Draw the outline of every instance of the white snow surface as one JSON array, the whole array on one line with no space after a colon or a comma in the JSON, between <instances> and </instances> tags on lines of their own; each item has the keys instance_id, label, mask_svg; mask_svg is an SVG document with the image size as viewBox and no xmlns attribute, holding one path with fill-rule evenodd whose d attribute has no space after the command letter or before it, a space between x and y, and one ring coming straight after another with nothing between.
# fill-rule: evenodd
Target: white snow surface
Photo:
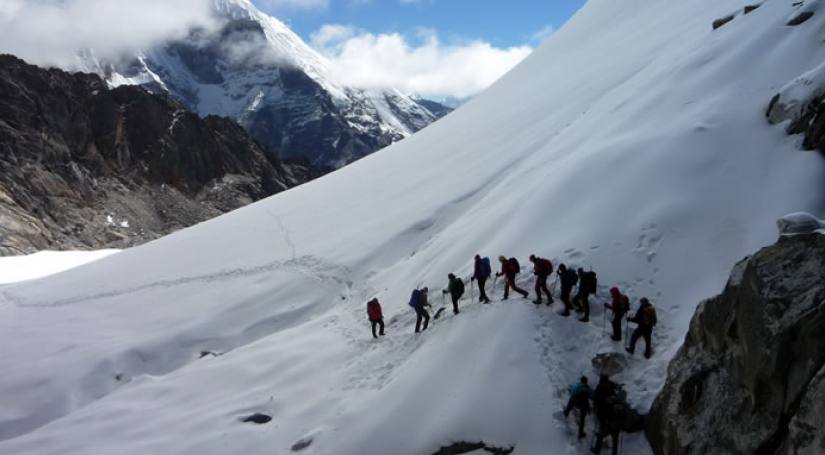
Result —
<instances>
[{"instance_id":1,"label":"white snow surface","mask_svg":"<svg viewBox=\"0 0 825 455\"><path fill-rule=\"evenodd\" d=\"M721 290L735 261L776 240L775 219L795 211L823 214L823 200L817 193L825 176L825 162L819 154L798 151L796 141L763 118L769 99L788 81L818 65L825 56L818 38L825 16L818 15L798 28L784 26L791 4L773 1L713 32L710 22L745 4L740 1L590 0L575 17L510 74L454 113L408 139L316 181L143 246L49 278L0 288L0 454L287 454L294 442L309 436L313 441L303 454L426 454L459 439L515 447L518 454L579 454L588 447L575 441L573 423L560 416L568 384L585 372L595 379L589 360L597 353L623 350L602 333L602 307L608 286L618 285L635 300L647 295L658 308L660 323L654 334L656 353L649 362L637 355L619 377L637 408L645 410L663 382L667 363L679 346L698 302ZM484 306L464 300L462 314L437 320L424 334L413 335L413 315L406 303L413 286L428 284L438 307L448 271L469 276L473 254L518 256L525 267L530 252L598 271L601 291L593 301L592 323L584 324L519 298ZM375 295L383 302L388 336L373 342L366 319L365 301ZM650 453L642 435L626 436L624 453ZM238 421L253 412L268 412L274 420L263 427ZM202 350L223 355L199 358Z\"/></svg>"},{"instance_id":2,"label":"white snow surface","mask_svg":"<svg viewBox=\"0 0 825 455\"><path fill-rule=\"evenodd\" d=\"M0 257L0 284L7 284L40 278L55 274L107 257L121 250L108 249L110 250L82 251L43 251L29 255Z\"/></svg>"}]
</instances>

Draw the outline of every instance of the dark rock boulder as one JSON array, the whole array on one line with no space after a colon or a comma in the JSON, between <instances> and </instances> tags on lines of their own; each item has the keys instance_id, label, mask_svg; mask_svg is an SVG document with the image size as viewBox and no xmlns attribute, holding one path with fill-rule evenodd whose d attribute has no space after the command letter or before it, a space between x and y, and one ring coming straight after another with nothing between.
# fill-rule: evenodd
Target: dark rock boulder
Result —
<instances>
[{"instance_id":1,"label":"dark rock boulder","mask_svg":"<svg viewBox=\"0 0 825 455\"><path fill-rule=\"evenodd\" d=\"M215 116L202 119L168 96L152 95L139 87L125 86L110 90L98 76L37 68L11 56L0 56L0 255L28 253L43 249L77 249L132 246L208 219L307 181L313 175L307 166L284 162L253 140L233 121Z\"/></svg>"},{"instance_id":2,"label":"dark rock boulder","mask_svg":"<svg viewBox=\"0 0 825 455\"><path fill-rule=\"evenodd\" d=\"M272 417L268 415L259 413L256 413L245 417L240 420L245 423L253 423L261 425L268 423L272 421Z\"/></svg>"},{"instance_id":3,"label":"dark rock boulder","mask_svg":"<svg viewBox=\"0 0 825 455\"><path fill-rule=\"evenodd\" d=\"M756 10L762 6L762 3L756 3L758 4L749 5L745 6L743 10L743 14L747 15Z\"/></svg>"},{"instance_id":4,"label":"dark rock boulder","mask_svg":"<svg viewBox=\"0 0 825 455\"><path fill-rule=\"evenodd\" d=\"M443 446L436 452L432 455L456 455L472 453L479 453L483 452L495 455L507 455L513 453L515 449L515 446L507 447L498 447L490 445L482 441L476 442L459 441L451 444L447 446Z\"/></svg>"},{"instance_id":5,"label":"dark rock boulder","mask_svg":"<svg viewBox=\"0 0 825 455\"><path fill-rule=\"evenodd\" d=\"M713 21L712 26L714 30L718 29L731 21L735 18L735 15L731 15L717 19Z\"/></svg>"},{"instance_id":6,"label":"dark rock boulder","mask_svg":"<svg viewBox=\"0 0 825 455\"><path fill-rule=\"evenodd\" d=\"M825 413L825 265L825 236L815 233L781 237L779 242L740 262L735 268L723 293L702 303L692 321L683 346L670 364L666 384L652 406L647 432L653 451L659 455L720 453L771 455L825 453L825 435L820 426Z\"/></svg>"},{"instance_id":7,"label":"dark rock boulder","mask_svg":"<svg viewBox=\"0 0 825 455\"><path fill-rule=\"evenodd\" d=\"M815 13L812 11L803 11L791 18L786 25L791 26L796 26L801 24L807 21L814 16Z\"/></svg>"}]
</instances>

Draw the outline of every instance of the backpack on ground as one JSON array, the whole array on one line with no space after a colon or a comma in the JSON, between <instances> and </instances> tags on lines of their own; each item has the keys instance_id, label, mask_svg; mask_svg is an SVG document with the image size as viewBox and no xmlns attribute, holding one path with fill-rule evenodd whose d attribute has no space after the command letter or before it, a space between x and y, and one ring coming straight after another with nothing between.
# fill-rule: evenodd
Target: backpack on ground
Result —
<instances>
[{"instance_id":1,"label":"backpack on ground","mask_svg":"<svg viewBox=\"0 0 825 455\"><path fill-rule=\"evenodd\" d=\"M481 270L482 278L487 278L491 276L492 272L491 264L490 262L490 258L488 257L484 257L481 261Z\"/></svg>"},{"instance_id":2,"label":"backpack on ground","mask_svg":"<svg viewBox=\"0 0 825 455\"><path fill-rule=\"evenodd\" d=\"M520 265L518 261L515 257L509 258L509 262L513 270L516 274L520 273L521 270Z\"/></svg>"},{"instance_id":3,"label":"backpack on ground","mask_svg":"<svg viewBox=\"0 0 825 455\"><path fill-rule=\"evenodd\" d=\"M418 308L420 306L421 298L421 291L417 289L413 290L410 298L409 305L414 308Z\"/></svg>"}]
</instances>

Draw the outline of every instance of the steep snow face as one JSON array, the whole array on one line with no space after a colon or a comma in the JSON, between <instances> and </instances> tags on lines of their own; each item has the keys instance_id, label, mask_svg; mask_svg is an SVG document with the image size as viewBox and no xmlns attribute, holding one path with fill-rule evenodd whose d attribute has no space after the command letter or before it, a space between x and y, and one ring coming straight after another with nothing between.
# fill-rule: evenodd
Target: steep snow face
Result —
<instances>
[{"instance_id":1,"label":"steep snow face","mask_svg":"<svg viewBox=\"0 0 825 455\"><path fill-rule=\"evenodd\" d=\"M738 1L696 2L591 0L566 26L490 90L411 138L314 182L160 240L48 279L0 288L0 369L0 454L148 453L287 453L297 440L310 441L309 454L422 454L462 439L516 447L516 454L581 453L587 446L574 441L572 425L560 415L569 382L590 369L593 354L624 350L601 332L606 287L616 284L634 299L649 296L660 313L653 359L627 358L627 369L617 377L640 410L650 405L699 300L719 292L734 262L776 239L775 219L802 209L822 218L821 188L825 167L820 155L797 151L797 140L767 123L763 113L776 90L825 59L819 36L825 13L795 28L784 26L792 5L773 1L713 32L711 22L744 6ZM462 314L435 321L431 330L416 336L407 300L414 285L430 285L437 306L448 271L467 277L475 252L490 256L538 254L598 271L601 289L593 304L592 323L581 323L519 299L484 306L463 301ZM367 331L365 301L375 295L383 302L388 336L373 342ZM255 411L273 415L273 422L261 428L238 421ZM642 436L625 437L625 453L650 453Z\"/></svg>"},{"instance_id":2,"label":"steep snow face","mask_svg":"<svg viewBox=\"0 0 825 455\"><path fill-rule=\"evenodd\" d=\"M219 30L193 30L187 39L149 50L125 64L110 65L96 61L92 54L86 55L87 70L104 74L111 85L140 84L151 90L168 92L202 115L220 115L236 119L258 140L269 145L283 156L305 158L320 166L337 168L402 139L430 124L441 116L405 95L393 90L362 90L341 85L330 74L326 60L281 22L259 10L247 0L214 0L215 10L224 23Z\"/></svg>"}]
</instances>

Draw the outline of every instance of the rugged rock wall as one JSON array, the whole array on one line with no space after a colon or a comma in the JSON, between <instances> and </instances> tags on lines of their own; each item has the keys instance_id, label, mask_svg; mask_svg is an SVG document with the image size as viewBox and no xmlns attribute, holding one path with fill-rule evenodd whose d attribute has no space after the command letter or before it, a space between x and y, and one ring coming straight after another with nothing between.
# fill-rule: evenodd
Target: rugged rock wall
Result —
<instances>
[{"instance_id":1,"label":"rugged rock wall","mask_svg":"<svg viewBox=\"0 0 825 455\"><path fill-rule=\"evenodd\" d=\"M736 266L723 293L702 303L692 321L684 344L670 365L666 385L653 404L649 421L648 437L656 454L753 454L760 455L825 454L825 432L822 427L825 416L825 234L808 233L781 238L776 245L764 249Z\"/></svg>"},{"instance_id":2,"label":"rugged rock wall","mask_svg":"<svg viewBox=\"0 0 825 455\"><path fill-rule=\"evenodd\" d=\"M125 247L147 241L226 212L308 180L311 176L307 166L284 163L253 140L235 122L214 116L202 119L169 97L153 95L138 87L125 86L109 91L105 82L96 76L37 68L11 56L0 56L0 255L27 253L42 249Z\"/></svg>"}]
</instances>

